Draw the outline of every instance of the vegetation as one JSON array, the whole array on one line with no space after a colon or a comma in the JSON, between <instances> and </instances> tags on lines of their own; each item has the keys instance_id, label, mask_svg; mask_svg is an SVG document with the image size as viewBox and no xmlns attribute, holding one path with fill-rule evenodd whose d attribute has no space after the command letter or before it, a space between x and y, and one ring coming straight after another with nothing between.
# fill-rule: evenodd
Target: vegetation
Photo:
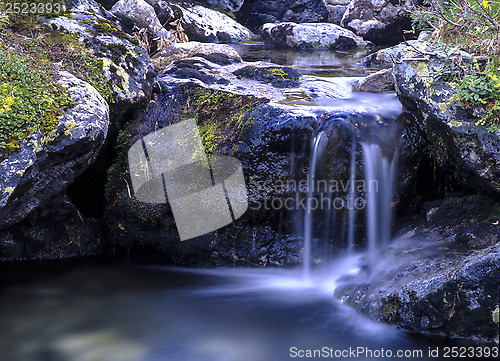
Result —
<instances>
[{"instance_id":1,"label":"vegetation","mask_svg":"<svg viewBox=\"0 0 500 361\"><path fill-rule=\"evenodd\" d=\"M459 49L486 60L481 63L475 61L464 65L461 58L450 58L448 65L444 67L439 77L454 81L459 84L458 94L463 104L468 107L478 107L484 109L485 117L479 120L476 125L487 126L488 131L494 132L499 130L500 109L500 39L500 0L425 0L421 6L411 2L406 8L414 20L415 25L420 29L428 29L433 30L433 38L442 49Z\"/></svg>"},{"instance_id":2,"label":"vegetation","mask_svg":"<svg viewBox=\"0 0 500 361\"><path fill-rule=\"evenodd\" d=\"M15 55L3 48L0 49L0 102L0 150L4 153L13 151L18 148L18 142L23 140L29 135L39 131L47 132L57 126L57 118L72 104L72 100L65 89L51 80L50 70L36 66L28 60Z\"/></svg>"},{"instance_id":3,"label":"vegetation","mask_svg":"<svg viewBox=\"0 0 500 361\"><path fill-rule=\"evenodd\" d=\"M56 127L58 119L73 103L66 89L57 84L58 70L66 70L93 85L108 102L112 102L114 98L113 90L104 73L102 60L94 55L80 43L79 38L75 35L52 31L38 22L37 16L58 16L65 11L62 0L34 1L33 4L43 4L43 6L30 8L28 2L8 0L0 5L0 147L0 151L4 156L18 148L20 142L32 134L39 132L48 133Z\"/></svg>"}]
</instances>

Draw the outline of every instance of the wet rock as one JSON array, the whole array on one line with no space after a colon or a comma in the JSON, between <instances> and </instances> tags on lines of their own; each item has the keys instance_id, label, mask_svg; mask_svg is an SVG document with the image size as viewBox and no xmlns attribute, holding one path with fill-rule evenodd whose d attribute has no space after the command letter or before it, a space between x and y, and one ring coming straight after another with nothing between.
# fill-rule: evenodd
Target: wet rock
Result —
<instances>
[{"instance_id":1,"label":"wet rock","mask_svg":"<svg viewBox=\"0 0 500 361\"><path fill-rule=\"evenodd\" d=\"M125 110L146 100L150 92L154 70L153 65L146 50L138 45L137 41L132 38L122 30L116 18L109 13L104 16L83 12L75 12L71 15L63 16L42 20L53 29L77 35L96 56L102 60L106 77L112 86L117 107Z\"/></svg>"},{"instance_id":2,"label":"wet rock","mask_svg":"<svg viewBox=\"0 0 500 361\"><path fill-rule=\"evenodd\" d=\"M262 27L261 32L263 38L266 43L271 44L278 47L304 50L325 49L335 50L350 49L368 45L368 43L361 38L350 31L334 24L321 23L315 24L306 23L302 24L290 23L266 24Z\"/></svg>"},{"instance_id":3,"label":"wet rock","mask_svg":"<svg viewBox=\"0 0 500 361\"><path fill-rule=\"evenodd\" d=\"M115 16L119 18L123 25L131 32L134 27L143 28L147 28L150 33L157 37L160 36L168 40L173 38L171 34L164 28L158 19L154 8L144 0L120 0L112 7L111 11Z\"/></svg>"},{"instance_id":4,"label":"wet rock","mask_svg":"<svg viewBox=\"0 0 500 361\"><path fill-rule=\"evenodd\" d=\"M278 66L265 67L245 66L232 73L239 78L246 78L256 80L260 82L270 83L272 86L280 88L287 87L299 87L299 82L297 81L301 75L294 69L286 67L276 67Z\"/></svg>"},{"instance_id":5,"label":"wet rock","mask_svg":"<svg viewBox=\"0 0 500 361\"><path fill-rule=\"evenodd\" d=\"M103 143L107 133L109 124L109 112L108 105L97 91L87 83L83 82L67 72L61 72L59 83L68 90L70 96L74 101L74 105L59 118L59 123L56 128L47 134L37 133L21 143L20 149L9 156L0 163L0 228L5 228L19 222L28 216L31 212L47 203L55 196L63 192L74 179L83 172Z\"/></svg>"},{"instance_id":6,"label":"wet rock","mask_svg":"<svg viewBox=\"0 0 500 361\"><path fill-rule=\"evenodd\" d=\"M295 200L295 192L285 184L290 179L306 179L311 140L320 128L325 130L331 145L328 152L329 158L324 161L326 175L332 172L341 179L348 177L350 143L359 128L369 128L369 124L386 125L378 116L352 111L295 105L289 99L288 92L301 92L313 95L313 82L305 80L292 70L267 63L235 63L224 65L213 63L201 56L174 61L156 80L154 98L145 111L127 125L117 142L116 158L109 172L105 214L106 234L112 248L120 252L128 250L133 254L141 250L163 255L164 259L178 264L203 265L248 265L271 266L292 265L300 262L303 243L300 229L303 219L303 210L299 205L306 193L299 191ZM196 238L180 242L170 204L151 204L138 201L134 195L127 158L129 147L155 130L187 118L195 118L207 156L214 154L231 156L241 161L247 189L249 207L245 214L230 225ZM297 206L296 212L279 205L290 197L289 206ZM281 88L283 82L298 82L297 88ZM343 213L338 211L339 222L334 227L339 230ZM370 137L379 136L377 132L371 132ZM321 92L315 88L316 96ZM321 244L318 249L329 245Z\"/></svg>"},{"instance_id":7,"label":"wet rock","mask_svg":"<svg viewBox=\"0 0 500 361\"><path fill-rule=\"evenodd\" d=\"M333 6L329 6L331 23L335 24L340 26L341 24L342 19L346 11L347 7L344 5L331 5Z\"/></svg>"},{"instance_id":8,"label":"wet rock","mask_svg":"<svg viewBox=\"0 0 500 361\"><path fill-rule=\"evenodd\" d=\"M393 60L399 50L401 49L402 45L398 45L388 48L382 49L367 56L357 62L358 65L364 66L370 68L392 68L393 64Z\"/></svg>"},{"instance_id":9,"label":"wet rock","mask_svg":"<svg viewBox=\"0 0 500 361\"><path fill-rule=\"evenodd\" d=\"M184 22L183 26L189 39L194 41L218 43L226 43L237 42L247 40L251 37L251 32L245 27L223 13L197 5L184 8L178 7L181 9Z\"/></svg>"},{"instance_id":10,"label":"wet rock","mask_svg":"<svg viewBox=\"0 0 500 361\"><path fill-rule=\"evenodd\" d=\"M480 110L467 109L459 100L456 90L457 84L439 79L435 79L432 75L432 71L438 71L444 66L443 59L447 57L426 43L415 41L408 46L400 46L396 56L396 60L393 70L396 90L399 99L405 108L417 116L409 126L415 128L420 133L419 146L428 150L436 163L443 171L453 175L462 186L492 193L496 195L500 194L500 149L498 145L500 141L500 131L494 132L488 132L485 126L475 125L476 121L482 116ZM466 61L471 61L471 57L466 54L456 53ZM426 56L422 56L422 52L426 52Z\"/></svg>"},{"instance_id":11,"label":"wet rock","mask_svg":"<svg viewBox=\"0 0 500 361\"><path fill-rule=\"evenodd\" d=\"M500 205L492 199L479 196L449 198L429 206L434 213L430 220L424 221L418 227L409 226L408 239L394 242L387 253L379 258L379 266L374 269L374 274L369 277L365 275L355 280L344 280L335 292L335 297L377 320L382 320L396 325L401 328L414 332L458 338L467 338L498 342L498 324L493 317L499 303L498 288L498 278L500 274L500 250L498 220L500 216Z\"/></svg>"},{"instance_id":12,"label":"wet rock","mask_svg":"<svg viewBox=\"0 0 500 361\"><path fill-rule=\"evenodd\" d=\"M228 45L222 44L203 43L197 42L189 42L185 43L176 43L169 46L153 56L152 61L158 74L163 69L175 61L178 60L195 56L202 57L214 63L222 65L227 65L233 63L242 61L240 56L234 48Z\"/></svg>"},{"instance_id":13,"label":"wet rock","mask_svg":"<svg viewBox=\"0 0 500 361\"><path fill-rule=\"evenodd\" d=\"M300 23L313 23L328 22L329 18L329 9L324 0L258 0L254 1L246 1L240 10L236 15L238 20L243 24L248 27L254 32L257 33L262 25L266 23L291 22Z\"/></svg>"},{"instance_id":14,"label":"wet rock","mask_svg":"<svg viewBox=\"0 0 500 361\"><path fill-rule=\"evenodd\" d=\"M225 11L232 12L237 12L242 6L244 2L244 0L199 0L199 2L203 5L208 6Z\"/></svg>"},{"instance_id":15,"label":"wet rock","mask_svg":"<svg viewBox=\"0 0 500 361\"><path fill-rule=\"evenodd\" d=\"M4 229L0 230L0 261L42 260L84 256L91 256L103 252L103 246L100 221L84 217L73 204L64 194L59 194L29 214L22 221Z\"/></svg>"},{"instance_id":16,"label":"wet rock","mask_svg":"<svg viewBox=\"0 0 500 361\"><path fill-rule=\"evenodd\" d=\"M342 26L351 30L363 38L372 42L377 45L395 45L403 40L404 30L411 30L411 21L405 14L403 8L398 1L390 0L352 0L349 4L341 22Z\"/></svg>"},{"instance_id":17,"label":"wet rock","mask_svg":"<svg viewBox=\"0 0 500 361\"><path fill-rule=\"evenodd\" d=\"M390 92L394 91L394 80L391 69L385 69L378 72L369 75L361 80L354 86L355 90L363 92L368 92L381 93Z\"/></svg>"}]
</instances>

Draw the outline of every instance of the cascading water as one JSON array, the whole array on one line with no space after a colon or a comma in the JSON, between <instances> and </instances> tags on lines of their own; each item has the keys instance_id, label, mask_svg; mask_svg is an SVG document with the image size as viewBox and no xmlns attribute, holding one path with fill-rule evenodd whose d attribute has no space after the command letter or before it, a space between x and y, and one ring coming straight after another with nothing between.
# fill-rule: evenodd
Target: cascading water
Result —
<instances>
[{"instance_id":1,"label":"cascading water","mask_svg":"<svg viewBox=\"0 0 500 361\"><path fill-rule=\"evenodd\" d=\"M350 181L349 196L350 201L353 204L348 204L348 250L352 251L354 247L354 230L355 224L354 219L355 213L355 209L354 205L356 193L355 183L356 179L356 141L353 136L351 147L350 172L350 176L349 183Z\"/></svg>"},{"instance_id":2,"label":"cascading water","mask_svg":"<svg viewBox=\"0 0 500 361\"><path fill-rule=\"evenodd\" d=\"M367 190L366 216L367 224L367 236L369 264L373 267L381 250L386 248L390 238L391 221L392 198L395 170L397 158L396 151L391 159L386 155L378 144L362 142L365 174L365 179Z\"/></svg>"},{"instance_id":3,"label":"cascading water","mask_svg":"<svg viewBox=\"0 0 500 361\"><path fill-rule=\"evenodd\" d=\"M306 203L306 207L304 221L304 243L303 266L303 276L305 280L309 279L311 268L311 252L313 233L313 210L311 205L314 194L316 183L316 174L318 162L325 148L325 142L322 141L326 134L322 131L320 131L313 140L312 145L312 150L309 165L309 170Z\"/></svg>"}]
</instances>

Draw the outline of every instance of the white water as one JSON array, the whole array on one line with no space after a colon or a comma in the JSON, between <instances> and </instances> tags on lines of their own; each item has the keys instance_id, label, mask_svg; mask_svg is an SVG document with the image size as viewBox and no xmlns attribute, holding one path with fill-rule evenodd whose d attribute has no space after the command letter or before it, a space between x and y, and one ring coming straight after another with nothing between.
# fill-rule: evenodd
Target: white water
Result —
<instances>
[{"instance_id":1,"label":"white water","mask_svg":"<svg viewBox=\"0 0 500 361\"><path fill-rule=\"evenodd\" d=\"M319 158L325 147L325 142L323 142L324 132L320 131L313 140L312 149L309 166L308 186L307 190L306 207L304 222L304 243L303 266L303 277L305 281L309 280L311 268L311 252L313 233L313 222L312 211L310 206L313 195L316 182L316 170Z\"/></svg>"},{"instance_id":2,"label":"white water","mask_svg":"<svg viewBox=\"0 0 500 361\"><path fill-rule=\"evenodd\" d=\"M363 154L365 166L365 178L367 190L366 216L367 224L367 230L368 252L370 265L374 267L376 261L381 251L386 249L391 236L391 223L392 199L395 169L397 158L396 154L390 159L384 155L380 146L376 144L362 143Z\"/></svg>"},{"instance_id":3,"label":"white water","mask_svg":"<svg viewBox=\"0 0 500 361\"><path fill-rule=\"evenodd\" d=\"M350 171L350 181L349 198L353 204L348 204L348 250L352 251L354 247L354 229L355 225L354 221L355 211L354 202L356 195L355 183L356 179L356 141L354 136L352 142L351 148Z\"/></svg>"}]
</instances>

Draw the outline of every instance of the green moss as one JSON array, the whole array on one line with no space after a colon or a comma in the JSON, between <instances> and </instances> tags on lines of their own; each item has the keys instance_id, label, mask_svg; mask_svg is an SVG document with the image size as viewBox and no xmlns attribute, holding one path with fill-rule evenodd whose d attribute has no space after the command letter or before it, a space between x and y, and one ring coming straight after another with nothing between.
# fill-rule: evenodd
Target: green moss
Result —
<instances>
[{"instance_id":1,"label":"green moss","mask_svg":"<svg viewBox=\"0 0 500 361\"><path fill-rule=\"evenodd\" d=\"M65 14L65 0L3 0L0 9L1 10L5 9L10 11L5 12L8 17L9 26L18 29L28 29L30 30L38 26L38 21L37 17L41 16L51 18Z\"/></svg>"},{"instance_id":2,"label":"green moss","mask_svg":"<svg viewBox=\"0 0 500 361\"><path fill-rule=\"evenodd\" d=\"M54 129L58 123L58 117L74 103L65 89L55 82L51 73L47 69L41 68L28 59L19 56L3 48L0 48L0 105L0 152L9 153L17 149L18 143L30 135L39 131L47 133Z\"/></svg>"},{"instance_id":3,"label":"green moss","mask_svg":"<svg viewBox=\"0 0 500 361\"><path fill-rule=\"evenodd\" d=\"M498 304L496 308L492 313L492 318L494 323L499 323L500 321L500 310Z\"/></svg>"},{"instance_id":4,"label":"green moss","mask_svg":"<svg viewBox=\"0 0 500 361\"><path fill-rule=\"evenodd\" d=\"M201 136L207 154L211 154L221 147L225 142L234 144L241 135L243 131L254 123L255 119L249 115L252 109L265 101L251 96L239 95L227 92L207 89L198 89L193 94L187 95L192 99L193 112L198 122Z\"/></svg>"},{"instance_id":5,"label":"green moss","mask_svg":"<svg viewBox=\"0 0 500 361\"><path fill-rule=\"evenodd\" d=\"M394 303L387 303L382 307L381 314L384 319L389 322L395 322L397 318L397 314L399 309L399 305Z\"/></svg>"}]
</instances>

